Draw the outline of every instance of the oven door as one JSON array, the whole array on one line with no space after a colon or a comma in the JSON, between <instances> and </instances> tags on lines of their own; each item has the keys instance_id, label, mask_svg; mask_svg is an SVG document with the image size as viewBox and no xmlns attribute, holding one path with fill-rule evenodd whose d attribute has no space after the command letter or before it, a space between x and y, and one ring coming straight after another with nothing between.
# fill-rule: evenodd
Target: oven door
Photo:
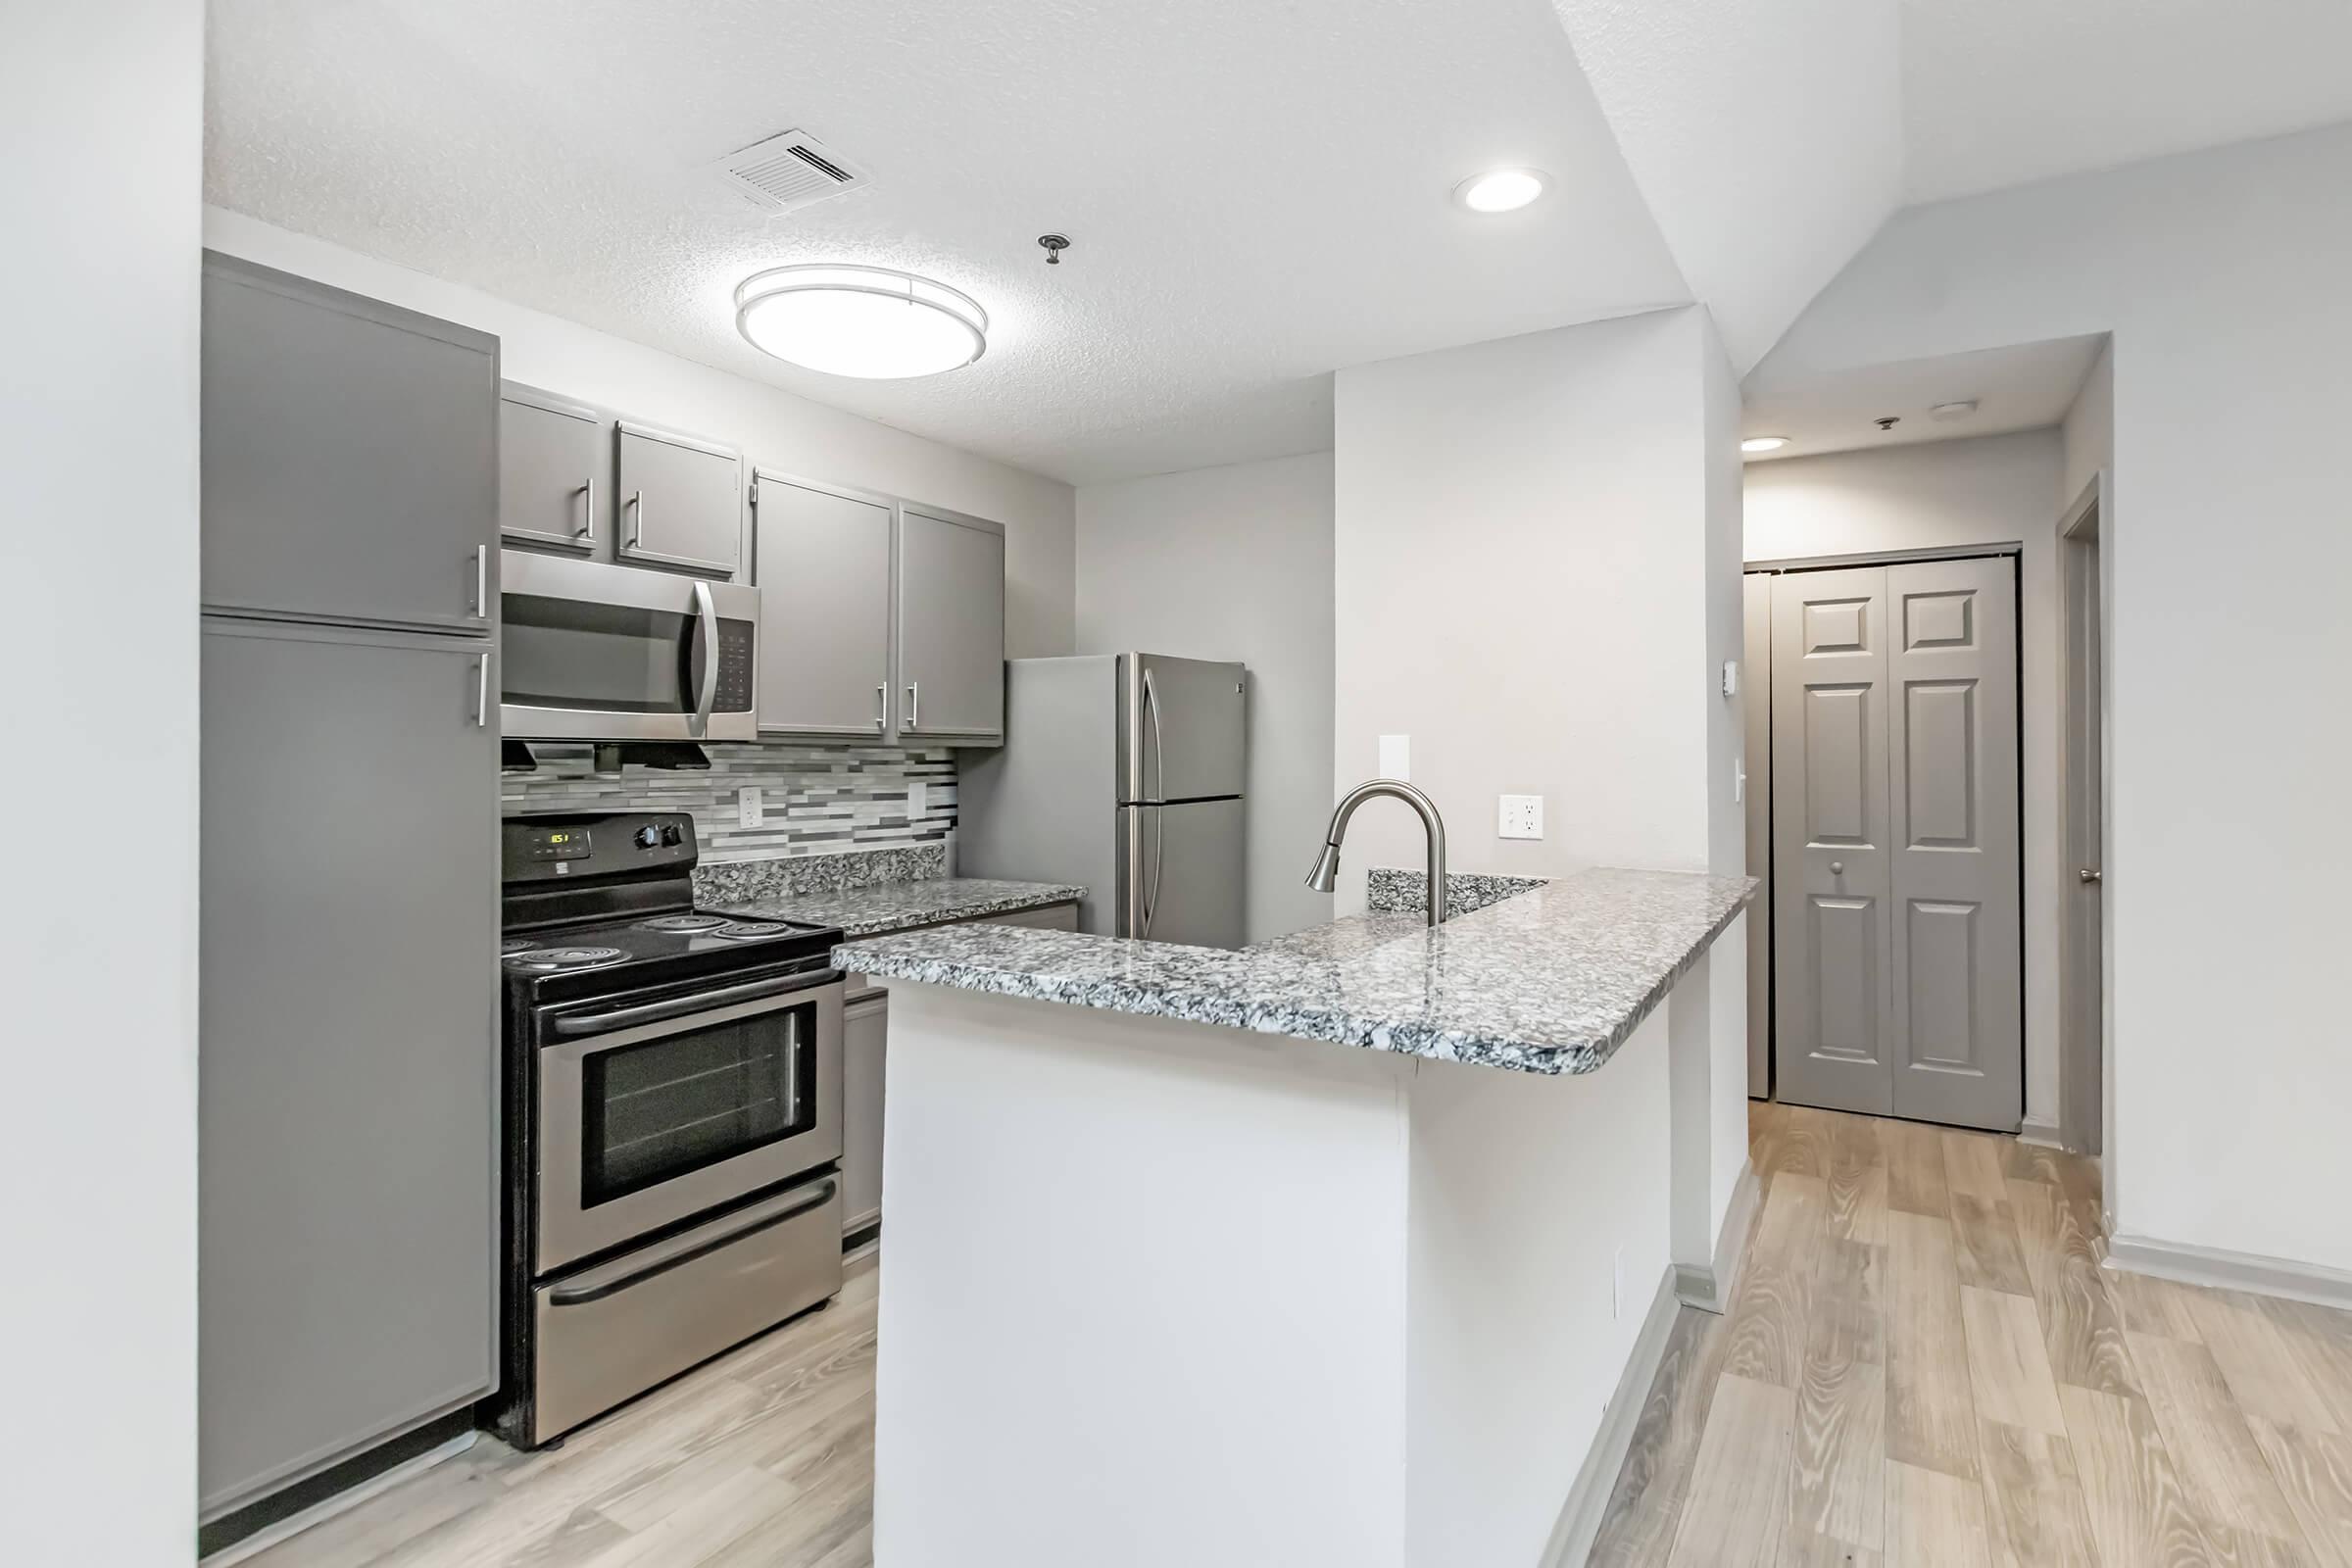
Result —
<instances>
[{"instance_id":1,"label":"oven door","mask_svg":"<svg viewBox=\"0 0 2352 1568\"><path fill-rule=\"evenodd\" d=\"M691 579L657 571L509 550L502 552L501 728L512 739L664 742L755 739L758 594L752 587Z\"/></svg>"},{"instance_id":2,"label":"oven door","mask_svg":"<svg viewBox=\"0 0 2352 1568\"><path fill-rule=\"evenodd\" d=\"M537 1274L620 1247L838 1159L841 1153L844 984L835 970L735 984L696 995L635 1004L594 1002L542 1008L536 1017L537 1123L533 1173Z\"/></svg>"}]
</instances>

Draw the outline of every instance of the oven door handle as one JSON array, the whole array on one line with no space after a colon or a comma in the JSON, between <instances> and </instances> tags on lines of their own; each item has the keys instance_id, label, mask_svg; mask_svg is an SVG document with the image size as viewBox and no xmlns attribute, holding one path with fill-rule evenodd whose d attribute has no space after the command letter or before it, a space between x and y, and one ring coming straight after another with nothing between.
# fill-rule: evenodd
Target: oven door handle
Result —
<instances>
[{"instance_id":1,"label":"oven door handle","mask_svg":"<svg viewBox=\"0 0 2352 1568\"><path fill-rule=\"evenodd\" d=\"M582 1305L608 1298L663 1273L679 1268L823 1205L833 1198L838 1184L830 1175L784 1207L760 1215L750 1222L628 1272L569 1287L559 1287L549 1291L548 1303L557 1307Z\"/></svg>"},{"instance_id":2,"label":"oven door handle","mask_svg":"<svg viewBox=\"0 0 2352 1568\"><path fill-rule=\"evenodd\" d=\"M551 1020L552 1034L564 1038L612 1032L626 1028L709 1012L726 1005L781 996L828 983L835 973L829 969L814 973L744 984L656 1003L587 1014L560 1015Z\"/></svg>"}]
</instances>

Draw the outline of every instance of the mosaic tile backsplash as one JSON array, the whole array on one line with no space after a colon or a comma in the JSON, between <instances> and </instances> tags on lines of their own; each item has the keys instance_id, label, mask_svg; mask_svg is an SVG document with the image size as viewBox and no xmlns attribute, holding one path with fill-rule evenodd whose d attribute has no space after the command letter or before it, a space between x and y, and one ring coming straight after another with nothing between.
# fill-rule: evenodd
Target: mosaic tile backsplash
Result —
<instances>
[{"instance_id":1,"label":"mosaic tile backsplash","mask_svg":"<svg viewBox=\"0 0 2352 1568\"><path fill-rule=\"evenodd\" d=\"M502 777L502 810L508 813L560 810L685 810L695 818L701 854L708 861L817 855L943 841L956 821L956 768L954 751L829 744L707 745L709 771L667 771L629 766L616 778L594 775L589 748L534 745L538 771ZM738 792L748 787L760 789L762 821L757 829L739 826ZM920 785L925 798L920 812L910 811L912 786Z\"/></svg>"}]
</instances>

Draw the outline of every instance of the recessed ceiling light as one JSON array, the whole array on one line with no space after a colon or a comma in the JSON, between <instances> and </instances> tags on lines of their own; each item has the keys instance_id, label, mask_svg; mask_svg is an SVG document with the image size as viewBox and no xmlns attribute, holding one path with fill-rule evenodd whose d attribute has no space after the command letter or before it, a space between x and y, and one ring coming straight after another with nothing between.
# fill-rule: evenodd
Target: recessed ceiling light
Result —
<instances>
[{"instance_id":1,"label":"recessed ceiling light","mask_svg":"<svg viewBox=\"0 0 2352 1568\"><path fill-rule=\"evenodd\" d=\"M1480 214L1498 214L1526 207L1544 194L1548 184L1548 176L1537 170L1521 168L1493 171L1472 176L1455 187L1454 198L1464 208Z\"/></svg>"},{"instance_id":2,"label":"recessed ceiling light","mask_svg":"<svg viewBox=\"0 0 2352 1568\"><path fill-rule=\"evenodd\" d=\"M947 371L973 363L986 351L987 313L969 297L943 284L894 270L851 265L817 264L782 267L753 275L735 290L738 329L754 347L790 363L828 374L870 379L911 378Z\"/></svg>"},{"instance_id":3,"label":"recessed ceiling light","mask_svg":"<svg viewBox=\"0 0 2352 1568\"><path fill-rule=\"evenodd\" d=\"M1745 438L1740 442L1740 450L1744 453L1760 453L1776 451L1789 444L1789 438L1782 435L1759 435Z\"/></svg>"}]
</instances>

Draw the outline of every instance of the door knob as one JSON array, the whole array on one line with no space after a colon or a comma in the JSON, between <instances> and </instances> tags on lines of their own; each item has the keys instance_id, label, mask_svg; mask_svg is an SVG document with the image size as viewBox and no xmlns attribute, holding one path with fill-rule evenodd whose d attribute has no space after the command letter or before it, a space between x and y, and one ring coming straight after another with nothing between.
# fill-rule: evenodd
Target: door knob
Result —
<instances>
[{"instance_id":1,"label":"door knob","mask_svg":"<svg viewBox=\"0 0 2352 1568\"><path fill-rule=\"evenodd\" d=\"M2084 884L2094 884L2101 883L2103 879L2102 874L2099 870L2088 868L2082 868L2078 871L2079 881Z\"/></svg>"},{"instance_id":2,"label":"door knob","mask_svg":"<svg viewBox=\"0 0 2352 1568\"><path fill-rule=\"evenodd\" d=\"M1833 875L1841 875L1844 869L1842 861L1833 860L1828 867Z\"/></svg>"}]
</instances>

